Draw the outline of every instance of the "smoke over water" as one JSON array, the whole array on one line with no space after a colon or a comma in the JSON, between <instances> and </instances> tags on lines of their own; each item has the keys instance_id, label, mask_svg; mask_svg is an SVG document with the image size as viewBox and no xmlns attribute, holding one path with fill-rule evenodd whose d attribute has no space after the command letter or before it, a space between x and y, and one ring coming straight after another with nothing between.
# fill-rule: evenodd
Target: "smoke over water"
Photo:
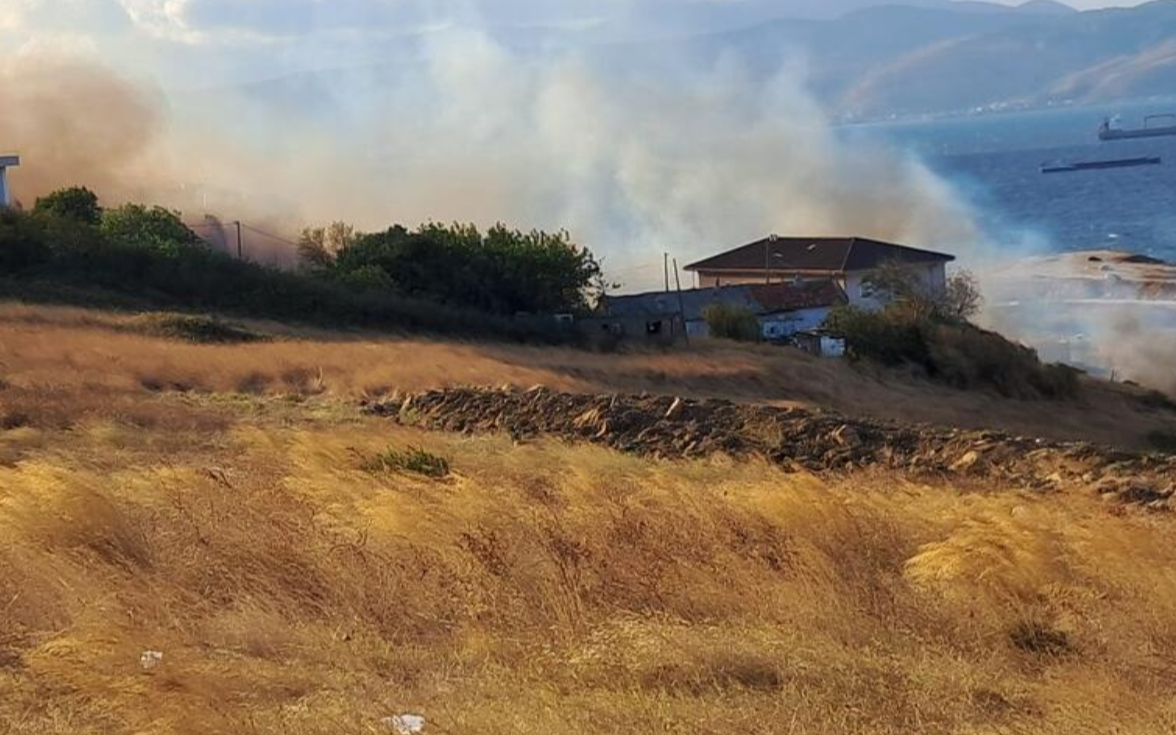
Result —
<instances>
[{"instance_id":1,"label":"smoke over water","mask_svg":"<svg viewBox=\"0 0 1176 735\"><path fill-rule=\"evenodd\" d=\"M768 79L750 74L733 60L704 68L662 61L657 68L617 70L570 53L541 59L514 54L475 32L440 33L424 45L418 62L390 72L354 72L338 83L317 81L299 93L283 82L165 98L93 65L29 57L4 66L0 91L0 143L23 154L26 165L14 178L18 197L27 202L53 188L80 182L96 189L108 204L132 198L178 207L193 221L207 213L259 222L290 237L304 225L342 219L365 229L436 219L565 229L605 258L631 288L652 284L657 271L639 272L667 249L686 261L774 232L820 235L853 233L966 252L981 239L966 204L918 162L878 145L839 141L795 70L787 67Z\"/></svg>"}]
</instances>

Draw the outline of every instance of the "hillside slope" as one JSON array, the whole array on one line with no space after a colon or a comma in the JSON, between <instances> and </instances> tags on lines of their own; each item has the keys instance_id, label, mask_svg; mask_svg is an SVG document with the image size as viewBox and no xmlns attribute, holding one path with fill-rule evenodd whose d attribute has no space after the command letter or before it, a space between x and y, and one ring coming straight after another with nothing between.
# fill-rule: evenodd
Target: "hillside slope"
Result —
<instances>
[{"instance_id":1,"label":"hillside slope","mask_svg":"<svg viewBox=\"0 0 1176 735\"><path fill-rule=\"evenodd\" d=\"M1176 433L1176 407L1146 390L1094 380L1087 380L1077 400L1051 402L1010 400L989 392L955 390L911 375L813 358L793 350L703 345L687 353L640 352L610 355L563 349L388 338L370 334L293 330L271 323L257 323L258 329L292 338L235 347L180 343L144 336L129 317L77 309L0 305L0 375L20 390L7 393L8 402L78 400L85 404L109 396L135 396L141 391L193 393L240 392L255 395L278 395L313 390L355 400L396 390L413 391L464 385L513 385L524 389L540 383L554 389L588 393L628 392L715 398L834 411L850 416L975 429L990 429L1063 441L1087 441L1129 448L1148 448L1151 433Z\"/></svg>"},{"instance_id":2,"label":"hillside slope","mask_svg":"<svg viewBox=\"0 0 1176 735\"><path fill-rule=\"evenodd\" d=\"M899 734L914 732L1154 733L1175 729L1176 593L1171 514L1067 484L1030 492L995 475L917 477L883 465L816 474L718 452L670 462L532 437L462 436L404 426L360 410L362 396L466 382L534 382L607 392L646 388L771 399L821 394L851 403L895 391L872 405L912 412L919 384L764 353L723 350L694 355L589 356L565 351L401 341L250 325L286 335L268 343L195 345L145 333L144 320L98 312L6 306L0 313L0 730L27 735L175 735L392 733L395 715L422 715L429 731L450 735L691 732ZM1008 417L997 398L972 398L971 409ZM1153 415L1141 410L1119 414L1125 435ZM1132 397L1104 386L1101 400L1127 411ZM1042 425L1063 405L1032 405Z\"/></svg>"}]
</instances>

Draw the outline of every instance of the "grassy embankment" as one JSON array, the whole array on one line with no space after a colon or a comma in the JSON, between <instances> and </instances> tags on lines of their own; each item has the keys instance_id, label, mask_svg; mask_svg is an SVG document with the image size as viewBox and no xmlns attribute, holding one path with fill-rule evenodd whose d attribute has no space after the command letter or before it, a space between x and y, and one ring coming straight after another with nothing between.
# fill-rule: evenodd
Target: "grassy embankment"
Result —
<instances>
[{"instance_id":1,"label":"grassy embankment","mask_svg":"<svg viewBox=\"0 0 1176 735\"><path fill-rule=\"evenodd\" d=\"M959 392L778 353L718 349L693 355L592 356L565 350L334 337L325 333L236 345L193 345L158 336L159 322L74 310L4 307L0 323L0 730L24 733L330 733L387 731L379 719L401 712L423 712L440 733L704 732L790 733L1154 733L1176 729L1176 584L1172 518L1109 505L1082 493L1031 496L1011 489L921 485L877 471L836 478L784 474L758 462L653 463L593 448L430 434L360 415L354 404L364 393L456 383L540 383L571 390L652 390L822 405L920 420L984 422L1019 431L1137 443L1172 420L1125 389L1091 385L1075 403L1027 403ZM379 458L416 447L449 460L451 475L435 480ZM163 663L146 672L138 664L143 650L163 651Z\"/></svg>"}]
</instances>

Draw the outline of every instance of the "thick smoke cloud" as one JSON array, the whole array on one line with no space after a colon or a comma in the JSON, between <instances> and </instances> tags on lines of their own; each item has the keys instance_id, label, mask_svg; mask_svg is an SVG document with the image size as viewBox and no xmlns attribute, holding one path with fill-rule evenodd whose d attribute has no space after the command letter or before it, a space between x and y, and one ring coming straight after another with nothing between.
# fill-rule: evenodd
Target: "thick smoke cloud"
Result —
<instances>
[{"instance_id":1,"label":"thick smoke cloud","mask_svg":"<svg viewBox=\"0 0 1176 735\"><path fill-rule=\"evenodd\" d=\"M16 196L31 205L33 197L59 187L82 182L115 198L129 198L135 190L147 192L154 182L152 173L144 174L136 169L144 152L163 133L164 119L162 97L153 92L123 79L104 68L54 56L18 56L0 65L0 148L21 154L29 164L12 172Z\"/></svg>"},{"instance_id":2,"label":"thick smoke cloud","mask_svg":"<svg viewBox=\"0 0 1176 735\"><path fill-rule=\"evenodd\" d=\"M849 232L959 250L979 240L967 208L946 185L915 161L873 145L839 141L793 68L766 79L754 77L733 61L703 70L669 62L654 70L606 70L576 57L523 59L476 33L439 34L423 48L420 64L310 87L291 96L266 88L166 101L96 68L43 60L18 62L5 69L0 105L20 113L0 120L0 138L27 157L16 184L23 199L69 183L89 183L111 201L133 198L161 201L197 217L212 209L226 217L259 220L293 234L304 224L343 219L372 230L398 221L455 220L567 229L622 270L656 260L665 249L688 259L774 232L829 234Z\"/></svg>"},{"instance_id":3,"label":"thick smoke cloud","mask_svg":"<svg viewBox=\"0 0 1176 735\"><path fill-rule=\"evenodd\" d=\"M235 234L204 215L248 222L292 239L302 226L342 219L369 231L391 224L458 220L567 230L606 258L606 266L630 289L659 284L662 251L671 251L684 262L773 232L811 235L854 233L955 252L965 267L980 268L996 248L976 229L968 203L918 161L878 144L839 135L830 127L796 67L786 66L770 78L752 75L733 59L705 69L666 58L645 68L612 68L573 54L519 56L477 33L437 33L413 53L413 64L172 97L93 63L25 53L0 65L0 148L23 154L25 165L14 174L14 189L25 205L54 188L81 183L95 188L109 205L134 199L180 208L188 221L203 221L230 248ZM1121 375L1176 390L1163 367L1176 352L1133 312L1098 311L1099 317L1050 326L1053 335L1083 334ZM291 262L290 247L253 235L246 249L257 260ZM1001 328L1032 343L1048 331L1023 319L1005 320Z\"/></svg>"}]
</instances>

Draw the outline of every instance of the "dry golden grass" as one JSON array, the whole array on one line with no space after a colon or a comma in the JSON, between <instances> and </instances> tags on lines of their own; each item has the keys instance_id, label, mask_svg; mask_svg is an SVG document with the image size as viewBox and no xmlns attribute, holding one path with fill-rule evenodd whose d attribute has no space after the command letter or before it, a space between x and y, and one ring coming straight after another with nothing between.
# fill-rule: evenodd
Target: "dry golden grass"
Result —
<instances>
[{"instance_id":1,"label":"dry golden grass","mask_svg":"<svg viewBox=\"0 0 1176 735\"><path fill-rule=\"evenodd\" d=\"M17 388L55 394L104 392L139 394L142 390L312 395L326 393L343 398L456 385L543 385L560 390L596 392L656 392L825 408L852 415L972 428L998 428L1018 434L1064 440L1086 440L1135 448L1149 447L1148 435L1176 432L1176 412L1145 406L1138 389L1089 381L1080 400L1054 403L1008 400L990 393L957 391L920 380L809 357L793 350L703 345L690 352L640 352L618 355L591 354L579 350L382 338L368 334L339 335L254 322L252 328L287 338L268 343L232 346L187 344L133 333L134 318L74 309L0 304L0 379Z\"/></svg>"},{"instance_id":2,"label":"dry golden grass","mask_svg":"<svg viewBox=\"0 0 1176 735\"><path fill-rule=\"evenodd\" d=\"M96 468L92 457L120 450L141 429L109 423L44 436L34 454L0 473L0 727L22 733L295 733L380 732L380 719L399 712L424 712L442 733L725 732L865 733L1160 732L1176 728L1176 634L1176 557L1169 518L1118 512L1084 496L1033 497L1000 490L966 494L869 473L839 482L786 474L755 463L653 464L595 449L432 435L344 415L310 428L289 425L287 412L262 410L223 432L219 452L178 462L170 455ZM455 475L445 481L363 469L364 459L389 447L419 446L452 459ZM137 661L144 649L164 652L162 665L145 672Z\"/></svg>"},{"instance_id":3,"label":"dry golden grass","mask_svg":"<svg viewBox=\"0 0 1176 735\"><path fill-rule=\"evenodd\" d=\"M755 462L652 463L590 447L429 434L358 414L353 399L365 391L460 382L544 382L560 388L669 388L783 399L765 375L804 374L807 362L754 352L604 357L562 351L361 339L202 347L150 339L111 328L111 315L11 307L0 324L0 417L10 417L0 436L0 731L32 735L268 733L295 735L392 732L379 720L404 711L425 714L436 733L869 733L1154 733L1176 731L1176 554L1171 517L1118 508L1082 494L1029 495L1002 488L929 487L870 471L840 479L788 474ZM411 446L450 459L452 473L433 480L369 460ZM162 664L145 671L138 658L147 649L164 652ZM281 377L295 368L312 372L305 381ZM186 393L160 390L173 382L189 384Z\"/></svg>"}]
</instances>

